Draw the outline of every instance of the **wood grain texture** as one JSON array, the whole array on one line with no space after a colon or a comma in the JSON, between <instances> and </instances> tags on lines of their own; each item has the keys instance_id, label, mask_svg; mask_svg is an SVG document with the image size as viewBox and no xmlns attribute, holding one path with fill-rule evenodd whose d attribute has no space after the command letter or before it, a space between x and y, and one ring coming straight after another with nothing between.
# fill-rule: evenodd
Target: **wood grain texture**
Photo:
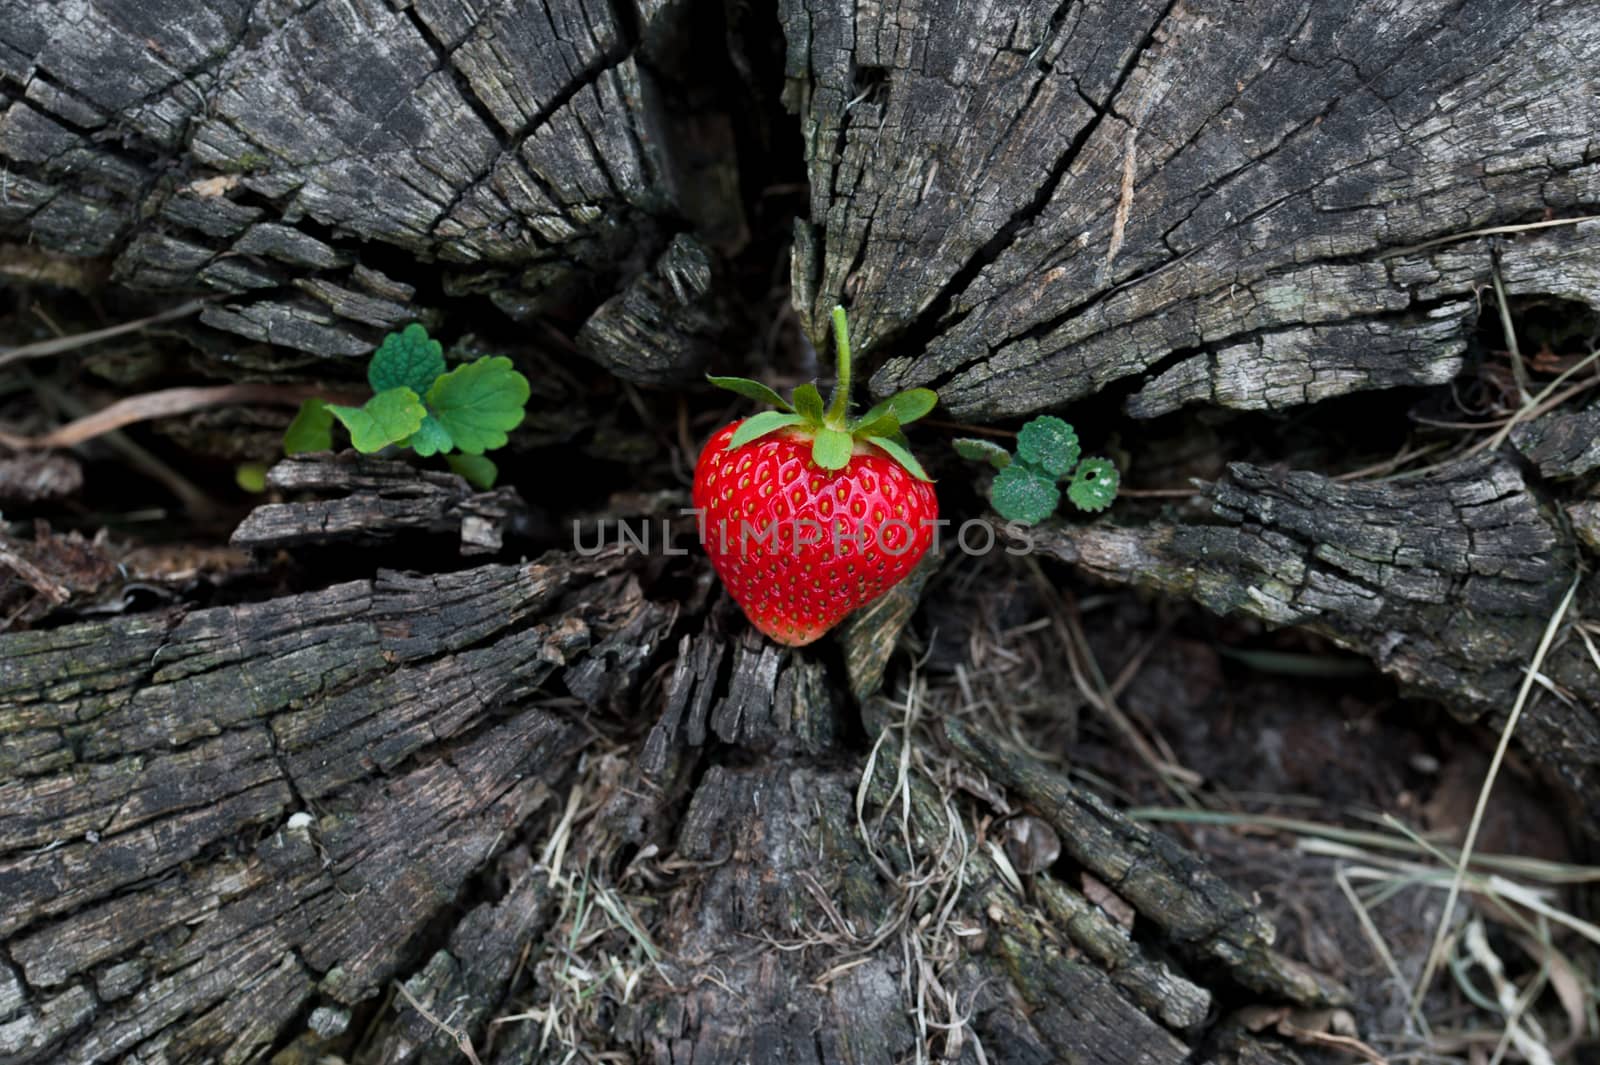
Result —
<instances>
[{"instance_id":1,"label":"wood grain texture","mask_svg":"<svg viewBox=\"0 0 1600 1065\"><path fill-rule=\"evenodd\" d=\"M1440 383L1454 375L1496 250L1480 239L1408 255L1405 249L1493 225L1593 213L1600 177L1589 147L1600 106L1570 69L1600 57L1600 36L1583 3L1499 0L1393 5L1147 0L1138 3L978 4L945 18L926 0L859 6L832 0L788 0L781 9L789 42L789 103L800 112L811 178L810 215L796 224L794 305L818 342L835 301L849 304L857 343L880 363L871 385L877 395L913 385L937 386L949 411L965 419L1023 414L1091 396L1111 385L1140 387L1128 410L1144 417L1199 399L1239 407L1282 406L1364 388ZM1595 305L1593 222L1583 228L1517 237L1502 256L1520 291L1559 294ZM1563 248L1572 271L1550 261Z\"/></svg>"},{"instance_id":2,"label":"wood grain texture","mask_svg":"<svg viewBox=\"0 0 1600 1065\"><path fill-rule=\"evenodd\" d=\"M660 221L674 211L674 186L650 76L634 60L639 11L592 0L503 0L483 5L444 0L389 5L377 0L304 0L272 5L235 0L205 7L166 2L127 5L76 0L63 7L8 0L0 5L0 236L18 236L53 251L112 259L116 280L139 288L208 288L229 297L203 313L204 323L244 337L330 357L361 356L389 328L432 311L372 273L442 271L446 291L487 291L512 315L531 314L588 277L612 275L637 246L666 248Z\"/></svg>"},{"instance_id":3,"label":"wood grain texture","mask_svg":"<svg viewBox=\"0 0 1600 1065\"><path fill-rule=\"evenodd\" d=\"M376 542L404 531L454 533L459 537L462 555L491 554L503 549L506 532L525 532L531 520L527 506L513 488L479 493L454 473L419 469L405 462L382 460L347 450L324 461L314 458L290 458L273 466L267 473L267 486L286 492L328 495L328 499L303 498L257 506L234 530L229 540L234 546L261 549L311 545L355 538Z\"/></svg>"},{"instance_id":4,"label":"wood grain texture","mask_svg":"<svg viewBox=\"0 0 1600 1065\"><path fill-rule=\"evenodd\" d=\"M1213 524L1152 523L1135 526L1053 524L1019 535L1035 548L1105 579L1191 598L1219 614L1239 614L1316 631L1363 655L1417 694L1437 699L1458 716L1499 728L1523 681L1526 668L1557 606L1578 572L1578 542L1506 458L1482 456L1417 476L1379 484L1342 484L1305 471L1275 472L1237 462L1210 490ZM1541 670L1565 696L1535 687L1517 733L1523 747L1587 813L1583 826L1600 825L1600 685L1583 642L1570 634L1557 642ZM1593 579L1585 579L1574 608L1582 613L1600 592Z\"/></svg>"},{"instance_id":5,"label":"wood grain texture","mask_svg":"<svg viewBox=\"0 0 1600 1065\"><path fill-rule=\"evenodd\" d=\"M643 1061L892 1062L920 1043L962 1062L1102 1062L1184 1063L1209 1036L1214 984L1237 981L1277 1000L1317 1003L1337 994L1272 953L1270 928L1195 858L976 731L952 732L957 758L997 781L995 813L1033 803L1162 937L1130 940L1071 887L1039 871L1035 900L981 843L981 830L923 770L902 775L897 736L886 735L869 763L825 658L765 643L735 619L730 601L661 603L646 595L651 569L642 555L611 549L430 575L393 572L262 602L135 615L0 638L0 1059L8 1062L249 1061L269 1051L311 1055L355 1047L354 1062L449 1062L460 1052L399 997L394 985L469 1034L489 1062L536 1058L541 1026L526 1022L527 997L552 993L554 968L573 964L574 891L599 890L616 871L620 843L657 856L650 893L633 904L656 959L600 1045ZM307 488L335 466L313 457L289 463L279 479ZM354 486L388 484L386 464L362 460L345 472ZM1268 1043L1250 1042L1265 1061L1294 1060ZM569 858L544 843L565 833Z\"/></svg>"}]
</instances>

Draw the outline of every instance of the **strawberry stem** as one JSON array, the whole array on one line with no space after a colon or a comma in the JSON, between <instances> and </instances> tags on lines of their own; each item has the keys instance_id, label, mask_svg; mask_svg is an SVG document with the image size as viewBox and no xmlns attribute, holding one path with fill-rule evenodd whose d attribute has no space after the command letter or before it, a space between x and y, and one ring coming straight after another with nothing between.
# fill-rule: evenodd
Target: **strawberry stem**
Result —
<instances>
[{"instance_id":1,"label":"strawberry stem","mask_svg":"<svg viewBox=\"0 0 1600 1065\"><path fill-rule=\"evenodd\" d=\"M851 384L851 350L845 309L840 305L835 305L831 313L835 332L837 358L837 373L835 389L826 416L826 423L830 428L843 429L848 415L849 395Z\"/></svg>"}]
</instances>

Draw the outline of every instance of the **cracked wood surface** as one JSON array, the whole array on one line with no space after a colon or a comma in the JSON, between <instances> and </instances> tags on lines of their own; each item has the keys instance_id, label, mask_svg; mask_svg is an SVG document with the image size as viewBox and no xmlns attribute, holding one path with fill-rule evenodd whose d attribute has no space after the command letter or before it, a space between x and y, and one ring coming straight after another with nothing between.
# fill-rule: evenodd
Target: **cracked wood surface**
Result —
<instances>
[{"instance_id":1,"label":"cracked wood surface","mask_svg":"<svg viewBox=\"0 0 1600 1065\"><path fill-rule=\"evenodd\" d=\"M1554 510L1530 490L1517 466L1504 457L1484 456L1443 466L1430 474L1374 484L1342 484L1305 471L1277 472L1237 462L1209 491L1214 520L1206 523L1153 522L1137 526L1054 524L1019 534L1042 550L1103 579L1190 598L1221 614L1240 614L1320 632L1361 654L1418 694L1438 699L1457 716L1500 728L1550 618L1578 571L1578 543ZM1556 691L1536 684L1517 732L1519 743L1586 812L1578 822L1591 834L1600 820L1600 683L1584 641L1571 631L1569 617L1541 670ZM1600 588L1591 577L1581 587L1573 613L1584 617L1596 609Z\"/></svg>"},{"instance_id":2,"label":"cracked wood surface","mask_svg":"<svg viewBox=\"0 0 1600 1065\"><path fill-rule=\"evenodd\" d=\"M540 1054L540 1024L495 1025L556 985L549 974L572 961L572 870L634 912L655 959L607 1036L611 1048L650 1062L887 1063L935 1037L957 1061L1185 1063L1212 1041L1216 988L1236 983L1274 1001L1329 1003L1344 996L1271 950L1272 928L1196 857L974 729L950 731L955 756L1032 805L1157 932L1134 940L1069 884L1038 872L1034 900L981 844L980 811L963 813L923 770L903 776L892 735L869 766L825 658L761 642L712 589L704 560L681 562L700 594L667 604L650 599L648 559L613 549L427 576L394 572L256 603L148 613L0 637L0 1062L249 1061L271 1051L368 1063L456 1061L460 1052L393 991L394 986L469 1033L487 1062L522 1063ZM387 462L308 456L281 464L279 481L313 489L342 472L355 496L393 484ZM628 901L609 886L623 844L662 858L647 894ZM946 997L934 1017L969 1017L951 1037L912 1024L908 1007L929 976ZM1257 1061L1294 1061L1275 1043L1245 1038ZM1013 810L995 789L995 815Z\"/></svg>"},{"instance_id":3,"label":"cracked wood surface","mask_svg":"<svg viewBox=\"0 0 1600 1065\"><path fill-rule=\"evenodd\" d=\"M815 341L825 338L829 307L845 298L857 343L880 363L871 387L878 395L914 385L936 386L952 414L977 419L1039 411L1119 385L1140 385L1129 412L1147 417L1199 399L1239 407L1283 406L1365 388L1441 383L1455 375L1495 253L1483 240L1402 256L1404 249L1488 226L1590 214L1600 195L1592 138L1600 105L1576 70L1600 59L1600 33L1585 3L1476 0L1406 5L1147 0L1134 3L978 3L952 19L924 0L862 6L833 0L785 0L790 105L800 113L811 179L810 216L796 224L795 305ZM1504 255L1519 262L1523 291L1564 294L1596 306L1594 227L1519 237ZM1575 277L1546 261L1564 248Z\"/></svg>"},{"instance_id":4,"label":"cracked wood surface","mask_svg":"<svg viewBox=\"0 0 1600 1065\"><path fill-rule=\"evenodd\" d=\"M414 282L438 270L446 295L485 291L514 318L535 313L593 275L609 276L639 246L666 248L659 221L674 212L675 194L653 84L634 58L635 38L675 8L641 10L594 0L500 0L486 5L430 0L392 6L376 0L299 0L281 5L235 0L201 6L167 0L132 5L76 0L63 5L3 0L0 9L0 232L48 250L112 260L115 280L139 288L205 288L226 297L203 312L204 323L240 336L330 357L362 355L389 327L436 312Z\"/></svg>"},{"instance_id":5,"label":"cracked wood surface","mask_svg":"<svg viewBox=\"0 0 1600 1065\"><path fill-rule=\"evenodd\" d=\"M0 1015L0 1057L8 1061L245 1060L271 1044L314 993L333 1006L350 1007L386 984L428 922L503 848L505 838L546 802L585 733L528 700L544 679L582 652L628 602L616 586L617 560L551 560L524 566L491 566L431 578L394 573L261 604L143 615L7 637L0 658L0 877L7 900L0 918L6 973L29 991Z\"/></svg>"},{"instance_id":6,"label":"cracked wood surface","mask_svg":"<svg viewBox=\"0 0 1600 1065\"><path fill-rule=\"evenodd\" d=\"M854 805L866 758L829 660L748 640L698 562L668 578L614 554L364 579L241 605L167 609L0 639L0 1062L248 1061L271 1049L348 1049L363 1034L358 1062L459 1060L417 1014L382 999L397 981L506 1064L540 1054L538 1025L489 1026L523 1007L568 950L545 847L604 766L627 783L566 821L586 862L659 852L642 929L666 959L616 1023L615 1047L649 1061L892 1062L922 1039L909 1005L929 972L961 1025L942 1044L959 1061L1096 1062L1292 1059L1279 1045L1212 1027L1212 1006L1244 994L1316 1004L1340 994L1273 951L1270 928L1194 857L976 731L949 730L948 746L1058 829L1073 861L1115 885L1146 926L1125 937L1073 885L1041 872L1027 900L927 780L912 773L903 804L889 741L862 791L870 836ZM1139 417L1198 403L1268 408L1456 375L1492 268L1511 294L1600 302L1594 222L1494 238L1454 239L1478 227L1586 212L1600 197L1591 141L1600 107L1578 71L1600 56L1600 37L1581 3L1374 4L1075 3L978 6L950 19L934 6L784 0L790 86L810 161L811 215L796 228L794 295L813 338L844 295L879 389L937 382L954 414L982 419L1048 407L1116 386ZM389 327L485 293L512 318L539 316L585 289L600 300L575 348L629 380L673 386L700 371L725 314L709 233L678 232L705 193L682 189L647 52L669 47L687 5L345 0L210 4L0 1L0 238L106 262L122 286L213 290L204 322L224 332L325 357L358 357ZM1054 527L1037 533L1044 548L1099 575L1332 635L1412 686L1492 725L1576 564L1572 541L1507 460L1495 458L1380 487L1239 466L1215 489L1212 524ZM491 549L519 509L404 466L311 458L279 467L278 486L328 496L259 509L241 532L260 547L427 528ZM1536 692L1520 736L1600 820L1600 734L1584 647L1564 640L1544 671L1577 705ZM1513 436L1552 475L1583 466L1580 425L1549 422ZM553 440L583 421L546 396L530 417ZM848 656L853 683L874 687L883 648Z\"/></svg>"},{"instance_id":7,"label":"cracked wood surface","mask_svg":"<svg viewBox=\"0 0 1600 1065\"><path fill-rule=\"evenodd\" d=\"M302 546L354 537L377 540L405 531L451 532L459 536L462 555L489 554L501 551L506 530L524 531L531 520L528 509L514 488L477 492L452 472L420 470L402 461L383 460L347 450L324 462L313 458L292 458L274 465L265 477L269 487L283 491L331 494L339 498L300 500L259 505L234 529L229 542L236 547L258 549Z\"/></svg>"}]
</instances>

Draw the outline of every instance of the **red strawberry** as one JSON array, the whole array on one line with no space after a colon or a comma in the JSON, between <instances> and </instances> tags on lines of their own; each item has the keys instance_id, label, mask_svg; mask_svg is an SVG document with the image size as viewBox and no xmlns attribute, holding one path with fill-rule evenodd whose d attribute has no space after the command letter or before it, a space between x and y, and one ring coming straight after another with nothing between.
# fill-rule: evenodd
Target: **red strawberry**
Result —
<instances>
[{"instance_id":1,"label":"red strawberry","mask_svg":"<svg viewBox=\"0 0 1600 1065\"><path fill-rule=\"evenodd\" d=\"M797 387L792 407L764 385L736 378L711 378L713 383L780 407L725 426L702 449L694 473L693 504L700 514L703 543L719 576L754 625L773 640L796 647L812 642L850 613L892 587L912 570L934 541L937 501L931 482L907 448L899 427L926 414L937 401L930 389L916 389L895 396L855 419L848 418L849 348L842 307L833 310L839 346L839 381L833 402L825 414L815 385Z\"/></svg>"},{"instance_id":2,"label":"red strawberry","mask_svg":"<svg viewBox=\"0 0 1600 1065\"><path fill-rule=\"evenodd\" d=\"M732 449L728 446L741 422L720 429L700 454L694 477L693 506L704 515L705 547L719 576L755 626L776 641L796 647L812 642L850 613L902 580L928 550L934 538L937 500L931 484L919 479L873 444L857 444L846 467L837 471L824 470L812 461L813 437L788 429Z\"/></svg>"}]
</instances>

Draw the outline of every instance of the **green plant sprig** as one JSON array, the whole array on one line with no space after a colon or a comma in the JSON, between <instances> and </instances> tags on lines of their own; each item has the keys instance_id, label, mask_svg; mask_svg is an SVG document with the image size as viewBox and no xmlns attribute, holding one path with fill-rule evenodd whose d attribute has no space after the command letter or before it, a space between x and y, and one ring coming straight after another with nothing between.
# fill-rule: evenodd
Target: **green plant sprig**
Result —
<instances>
[{"instance_id":1,"label":"green plant sprig","mask_svg":"<svg viewBox=\"0 0 1600 1065\"><path fill-rule=\"evenodd\" d=\"M1067 481L1067 498L1080 510L1097 513L1107 508L1116 496L1120 482L1119 474L1111 460L1097 457L1080 458L1081 448L1073 426L1054 416L1041 416L1026 423L1018 433L1016 456L992 441L970 438L956 439L953 444L958 454L969 460L987 462L999 471L989 489L989 499L998 514L1007 520L1030 525L1040 523L1056 511L1062 497L1057 482Z\"/></svg>"},{"instance_id":2,"label":"green plant sprig","mask_svg":"<svg viewBox=\"0 0 1600 1065\"><path fill-rule=\"evenodd\" d=\"M453 470L478 488L491 488L498 476L498 466L483 453L506 445L508 432L522 422L531 386L504 356L485 356L447 371L441 344L430 338L422 325L414 323L386 337L372 355L366 376L375 394L360 407L340 406L314 397L304 402L284 435L284 451L289 455L332 448L332 423L336 419L346 428L357 451L370 454L390 446L409 447L423 458L442 453Z\"/></svg>"},{"instance_id":3,"label":"green plant sprig","mask_svg":"<svg viewBox=\"0 0 1600 1065\"><path fill-rule=\"evenodd\" d=\"M927 388L915 388L893 395L857 417L850 417L851 351L845 309L836 305L832 312L837 354L837 377L834 392L826 409L816 384L807 382L798 386L787 401L765 384L744 378L708 376L709 383L776 408L753 415L742 422L727 446L730 450L783 429L800 428L813 437L812 460L821 467L834 472L847 467L857 441L875 445L919 480L931 480L911 452L901 428L929 413L937 403L937 393Z\"/></svg>"}]
</instances>

